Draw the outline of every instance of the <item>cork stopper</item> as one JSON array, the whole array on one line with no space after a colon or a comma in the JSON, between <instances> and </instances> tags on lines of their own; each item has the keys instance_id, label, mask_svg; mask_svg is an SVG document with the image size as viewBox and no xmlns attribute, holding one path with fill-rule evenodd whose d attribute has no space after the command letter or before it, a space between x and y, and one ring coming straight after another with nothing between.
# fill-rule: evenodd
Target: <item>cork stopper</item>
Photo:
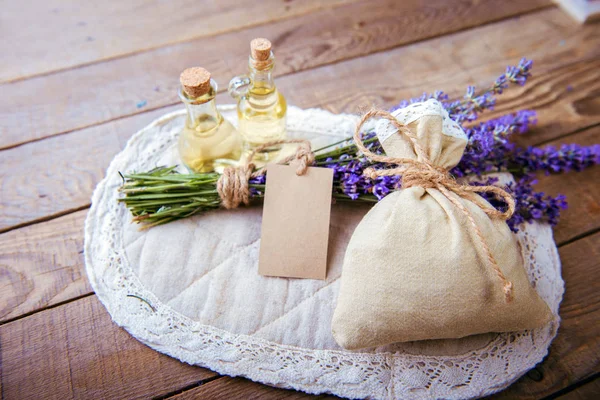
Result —
<instances>
[{"instance_id":1,"label":"cork stopper","mask_svg":"<svg viewBox=\"0 0 600 400\"><path fill-rule=\"evenodd\" d=\"M265 61L269 59L271 53L271 49L272 45L270 41L264 38L257 38L251 41L251 53L252 57L257 61Z\"/></svg>"},{"instance_id":2,"label":"cork stopper","mask_svg":"<svg viewBox=\"0 0 600 400\"><path fill-rule=\"evenodd\" d=\"M180 82L185 93L192 98L197 98L209 92L211 87L210 83L211 75L206 69L199 67L193 67L184 70L180 76Z\"/></svg>"}]
</instances>

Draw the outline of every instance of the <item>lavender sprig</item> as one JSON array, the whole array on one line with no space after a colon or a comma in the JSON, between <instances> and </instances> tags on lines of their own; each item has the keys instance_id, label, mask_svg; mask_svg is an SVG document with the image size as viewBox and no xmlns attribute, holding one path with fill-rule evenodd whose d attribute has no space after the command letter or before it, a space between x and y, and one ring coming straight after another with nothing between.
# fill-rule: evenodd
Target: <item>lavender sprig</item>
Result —
<instances>
[{"instance_id":1,"label":"lavender sprig","mask_svg":"<svg viewBox=\"0 0 600 400\"><path fill-rule=\"evenodd\" d=\"M448 95L441 91L437 91L431 94L424 93L419 97L403 100L389 111L394 111L405 107L413 103L425 101L432 98L440 101L449 113L450 118L461 124L467 122L475 121L484 110L492 110L496 103L496 95L502 94L512 83L521 86L525 85L528 79L531 75L531 70L534 62L523 57L517 66L508 66L505 72L496 79L491 86L483 90L479 91L473 86L468 87L465 94L461 99L450 101Z\"/></svg>"},{"instance_id":2,"label":"lavender sprig","mask_svg":"<svg viewBox=\"0 0 600 400\"><path fill-rule=\"evenodd\" d=\"M445 107L448 111L451 118L460 124L476 120L481 112L487 109L492 110L496 103L496 99L495 95L502 94L505 89L511 84L516 84L522 86L526 84L527 80L531 75L531 70L534 62L523 57L517 66L508 66L505 73L498 77L490 87L478 93L474 86L469 86L463 99L445 104Z\"/></svg>"},{"instance_id":3,"label":"lavender sprig","mask_svg":"<svg viewBox=\"0 0 600 400\"><path fill-rule=\"evenodd\" d=\"M517 146L509 140L514 133L521 134L527 132L531 126L537 123L536 112L529 110L523 110L516 113L507 115L481 123L465 130L469 141L462 159L458 166L450 172L456 176L461 177L473 174L479 176L485 173L506 170L509 161L514 155Z\"/></svg>"},{"instance_id":4,"label":"lavender sprig","mask_svg":"<svg viewBox=\"0 0 600 400\"><path fill-rule=\"evenodd\" d=\"M546 174L573 171L580 171L594 165L600 164L600 144L588 146L583 146L576 144L564 144L559 147L551 146L546 146L542 148L534 147L528 147L524 149L517 149L509 161L511 165L519 168L526 173L537 171L544 171Z\"/></svg>"},{"instance_id":5,"label":"lavender sprig","mask_svg":"<svg viewBox=\"0 0 600 400\"><path fill-rule=\"evenodd\" d=\"M516 203L515 212L511 218L506 222L513 232L518 232L518 227L524 223L532 223L533 221L546 222L553 226L557 224L560 216L561 211L567 208L566 197L560 194L555 197L547 195L543 192L535 192L533 187L537 182L531 175L527 175L516 181L510 183L504 187L514 198ZM498 200L494 195L486 193L481 193L481 196L487 200L494 207L504 212L506 209L506 205ZM480 184L484 185L492 185L497 183L498 178L490 178Z\"/></svg>"}]
</instances>

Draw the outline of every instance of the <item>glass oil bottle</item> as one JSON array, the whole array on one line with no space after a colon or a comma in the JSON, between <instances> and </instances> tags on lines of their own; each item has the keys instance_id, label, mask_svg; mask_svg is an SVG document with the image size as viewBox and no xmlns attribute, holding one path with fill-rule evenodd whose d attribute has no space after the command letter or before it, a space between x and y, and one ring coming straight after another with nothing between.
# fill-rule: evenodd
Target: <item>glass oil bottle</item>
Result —
<instances>
[{"instance_id":1,"label":"glass oil bottle","mask_svg":"<svg viewBox=\"0 0 600 400\"><path fill-rule=\"evenodd\" d=\"M215 171L221 173L226 166L236 165L242 155L243 145L243 140L241 136L231 123L224 119L216 108L215 99L217 91L217 84L206 69L198 67L185 69L180 76L181 87L179 91L179 97L186 106L187 114L185 125L179 137L178 147L181 160L190 172L197 173Z\"/></svg>"},{"instance_id":2,"label":"glass oil bottle","mask_svg":"<svg viewBox=\"0 0 600 400\"><path fill-rule=\"evenodd\" d=\"M286 139L286 120L287 106L285 98L277 89L273 80L274 58L271 48L271 42L266 39L258 38L251 41L251 54L249 58L249 71L248 75L239 76L232 79L229 85L229 94L237 100L237 109L239 121L238 128L245 141L245 151L246 155L258 146L268 142ZM276 158L281 146L274 146L258 153L254 157L258 166Z\"/></svg>"}]
</instances>

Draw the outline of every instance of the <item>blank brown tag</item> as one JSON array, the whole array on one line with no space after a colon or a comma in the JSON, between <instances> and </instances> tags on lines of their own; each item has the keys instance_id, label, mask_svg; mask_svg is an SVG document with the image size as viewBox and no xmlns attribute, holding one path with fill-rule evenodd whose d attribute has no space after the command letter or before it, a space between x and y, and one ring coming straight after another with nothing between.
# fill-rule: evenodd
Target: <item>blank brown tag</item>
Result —
<instances>
[{"instance_id":1,"label":"blank brown tag","mask_svg":"<svg viewBox=\"0 0 600 400\"><path fill-rule=\"evenodd\" d=\"M296 176L296 166L271 164L267 168L267 180L263 210L261 241L259 259L259 274L267 276L319 279L326 279L326 267L333 178L333 170L328 168L309 167L304 175Z\"/></svg>"}]
</instances>

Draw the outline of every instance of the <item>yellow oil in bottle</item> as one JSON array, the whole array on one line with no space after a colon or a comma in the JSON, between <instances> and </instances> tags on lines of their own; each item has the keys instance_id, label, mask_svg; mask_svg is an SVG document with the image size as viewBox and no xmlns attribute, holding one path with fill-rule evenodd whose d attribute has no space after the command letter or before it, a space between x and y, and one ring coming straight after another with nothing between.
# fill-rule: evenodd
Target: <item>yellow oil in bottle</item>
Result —
<instances>
[{"instance_id":1,"label":"yellow oil in bottle","mask_svg":"<svg viewBox=\"0 0 600 400\"><path fill-rule=\"evenodd\" d=\"M226 166L236 165L242 154L242 139L232 124L219 115L220 121L208 116L204 116L198 119L194 124L188 125L187 123L180 135L179 146L179 150L180 156L185 166L192 172L210 172L215 171L221 173Z\"/></svg>"},{"instance_id":2,"label":"yellow oil in bottle","mask_svg":"<svg viewBox=\"0 0 600 400\"><path fill-rule=\"evenodd\" d=\"M273 79L274 57L271 51L271 43L265 39L254 39L251 44L251 55L249 61L249 75L237 77L230 82L229 93L238 100L237 108L239 124L239 131L245 142L245 152L246 156L257 147L266 143L285 139L287 135L286 126L287 103L284 97L277 89ZM254 158L259 166L276 158L282 146L274 146L256 153Z\"/></svg>"},{"instance_id":3,"label":"yellow oil in bottle","mask_svg":"<svg viewBox=\"0 0 600 400\"><path fill-rule=\"evenodd\" d=\"M186 106L187 114L185 125L180 135L178 145L179 154L183 163L191 172L198 173L215 171L221 173L225 167L237 164L242 154L243 141L241 136L231 123L224 119L216 108L215 99L217 89L215 81L210 80L210 74L202 69L197 69L184 76L185 72L193 69L187 69L181 76L182 88L179 93L181 99Z\"/></svg>"},{"instance_id":4,"label":"yellow oil in bottle","mask_svg":"<svg viewBox=\"0 0 600 400\"><path fill-rule=\"evenodd\" d=\"M286 120L287 106L286 101L282 94L278 92L276 88L267 88L254 86L248 92L247 98L241 100L238 107L239 129L243 137L250 147L255 147L268 142L280 140L286 138Z\"/></svg>"}]
</instances>

